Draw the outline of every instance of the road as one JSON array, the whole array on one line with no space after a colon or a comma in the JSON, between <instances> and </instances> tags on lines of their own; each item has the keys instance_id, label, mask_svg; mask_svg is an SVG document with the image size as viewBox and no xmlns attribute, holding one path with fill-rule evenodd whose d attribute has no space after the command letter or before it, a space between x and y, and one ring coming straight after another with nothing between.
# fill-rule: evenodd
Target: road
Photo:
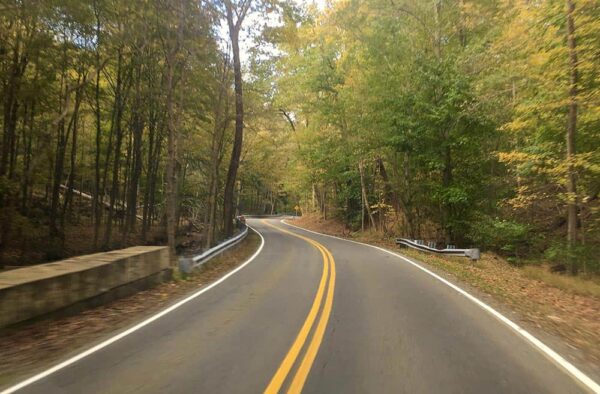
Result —
<instances>
[{"instance_id":1,"label":"road","mask_svg":"<svg viewBox=\"0 0 600 394\"><path fill-rule=\"evenodd\" d=\"M586 393L585 387L505 324L460 293L417 267L383 251L289 227L277 220L250 219L248 223L263 235L265 244L256 258L222 282L161 317L111 344L51 373L18 391L26 393L257 393L263 392L354 393Z\"/></svg>"}]
</instances>

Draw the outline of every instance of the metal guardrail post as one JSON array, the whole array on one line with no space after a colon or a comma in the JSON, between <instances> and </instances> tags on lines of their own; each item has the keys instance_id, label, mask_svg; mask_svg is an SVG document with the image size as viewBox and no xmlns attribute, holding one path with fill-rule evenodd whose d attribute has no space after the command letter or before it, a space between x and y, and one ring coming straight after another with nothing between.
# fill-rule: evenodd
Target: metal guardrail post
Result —
<instances>
[{"instance_id":1,"label":"metal guardrail post","mask_svg":"<svg viewBox=\"0 0 600 394\"><path fill-rule=\"evenodd\" d=\"M193 262L192 258L188 257L180 257L178 261L178 263L179 271L185 274L189 274L192 272L193 268Z\"/></svg>"},{"instance_id":2,"label":"metal guardrail post","mask_svg":"<svg viewBox=\"0 0 600 394\"><path fill-rule=\"evenodd\" d=\"M479 260L480 258L480 250L477 248L473 248L471 249L467 249L465 252L465 256L471 258L471 260Z\"/></svg>"}]
</instances>

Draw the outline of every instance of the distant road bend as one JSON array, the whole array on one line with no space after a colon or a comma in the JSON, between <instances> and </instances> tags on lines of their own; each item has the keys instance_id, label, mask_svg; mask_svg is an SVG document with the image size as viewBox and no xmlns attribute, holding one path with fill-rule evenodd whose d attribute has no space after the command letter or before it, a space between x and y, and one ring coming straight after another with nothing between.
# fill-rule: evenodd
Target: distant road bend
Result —
<instances>
[{"instance_id":1,"label":"distant road bend","mask_svg":"<svg viewBox=\"0 0 600 394\"><path fill-rule=\"evenodd\" d=\"M451 284L418 266L383 250L314 233L283 224L278 220L248 219L249 224L263 236L262 250L246 263L215 285L205 288L154 317L4 392L43 393L272 393L280 392L335 393L574 393L600 391L596 383L524 332L518 333L512 322Z\"/></svg>"}]
</instances>

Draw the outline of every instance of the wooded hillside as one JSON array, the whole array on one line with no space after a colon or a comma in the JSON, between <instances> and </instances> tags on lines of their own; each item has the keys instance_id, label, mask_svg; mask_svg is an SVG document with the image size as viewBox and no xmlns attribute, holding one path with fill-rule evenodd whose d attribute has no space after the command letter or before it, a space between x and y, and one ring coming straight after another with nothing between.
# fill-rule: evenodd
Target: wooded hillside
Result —
<instances>
[{"instance_id":1,"label":"wooded hillside","mask_svg":"<svg viewBox=\"0 0 600 394\"><path fill-rule=\"evenodd\" d=\"M232 60L232 41L220 31L222 22L232 13L247 12L250 2L76 0L36 1L35 0L4 2L0 9L0 74L3 111L0 115L2 130L0 165L0 266L37 263L78 253L109 249L130 244L167 241L175 249L176 230L200 232L206 247L233 230L223 226L233 220L231 206L223 217L223 199L229 192L229 202L235 202L233 194L240 190L236 175L227 173L233 146L237 159L256 143L257 125L251 130L243 150L236 130L235 145L233 129L236 119L234 74L241 74L238 51L236 65ZM246 95L248 120L262 107L264 92L251 91ZM252 183L257 207L268 201L271 193L266 182L258 180ZM238 31L244 19L239 17Z\"/></svg>"},{"instance_id":2,"label":"wooded hillside","mask_svg":"<svg viewBox=\"0 0 600 394\"><path fill-rule=\"evenodd\" d=\"M299 142L298 174L304 209L344 220L351 230L370 228L383 233L464 246L472 245L504 253L516 263L543 257L572 272L600 270L600 216L598 200L600 180L600 4L594 0L500 1L438 0L418 1L336 1L322 12L314 8L289 10L286 25L273 32L284 54L279 61L278 105L293 116Z\"/></svg>"},{"instance_id":3,"label":"wooded hillside","mask_svg":"<svg viewBox=\"0 0 600 394\"><path fill-rule=\"evenodd\" d=\"M232 233L235 213L315 212L342 220L352 231L365 230L497 251L519 264L532 259L553 261L557 269L588 273L600 271L600 6L596 0L519 1L515 0L333 1L321 9L310 2L264 0L214 1L170 0L64 0L42 1L14 1L2 6L0 17L0 76L3 105L0 162L0 263L14 265L58 258L77 252L71 245L84 237L93 251L134 243L167 242L174 251L178 235L191 231L201 234L201 245L208 246Z\"/></svg>"}]
</instances>

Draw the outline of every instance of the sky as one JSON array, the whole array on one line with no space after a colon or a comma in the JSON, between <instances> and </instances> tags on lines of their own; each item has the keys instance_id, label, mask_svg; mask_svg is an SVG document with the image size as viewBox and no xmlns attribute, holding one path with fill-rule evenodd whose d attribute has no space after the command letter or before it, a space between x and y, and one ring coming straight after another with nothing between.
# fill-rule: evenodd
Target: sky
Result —
<instances>
[{"instance_id":1,"label":"sky","mask_svg":"<svg viewBox=\"0 0 600 394\"><path fill-rule=\"evenodd\" d=\"M249 57L249 52L254 44L251 38L251 32L249 32L248 27L259 26L264 23L264 16L250 13L245 19L243 25L245 28L240 37L240 55L243 66L248 61ZM334 0L287 0L303 6L314 5L320 10L323 10L327 5L327 3ZM225 49L228 47L229 40L227 22L223 20L219 29L221 40L222 48ZM277 26L279 23L276 16L272 16L265 22L270 26Z\"/></svg>"}]
</instances>

